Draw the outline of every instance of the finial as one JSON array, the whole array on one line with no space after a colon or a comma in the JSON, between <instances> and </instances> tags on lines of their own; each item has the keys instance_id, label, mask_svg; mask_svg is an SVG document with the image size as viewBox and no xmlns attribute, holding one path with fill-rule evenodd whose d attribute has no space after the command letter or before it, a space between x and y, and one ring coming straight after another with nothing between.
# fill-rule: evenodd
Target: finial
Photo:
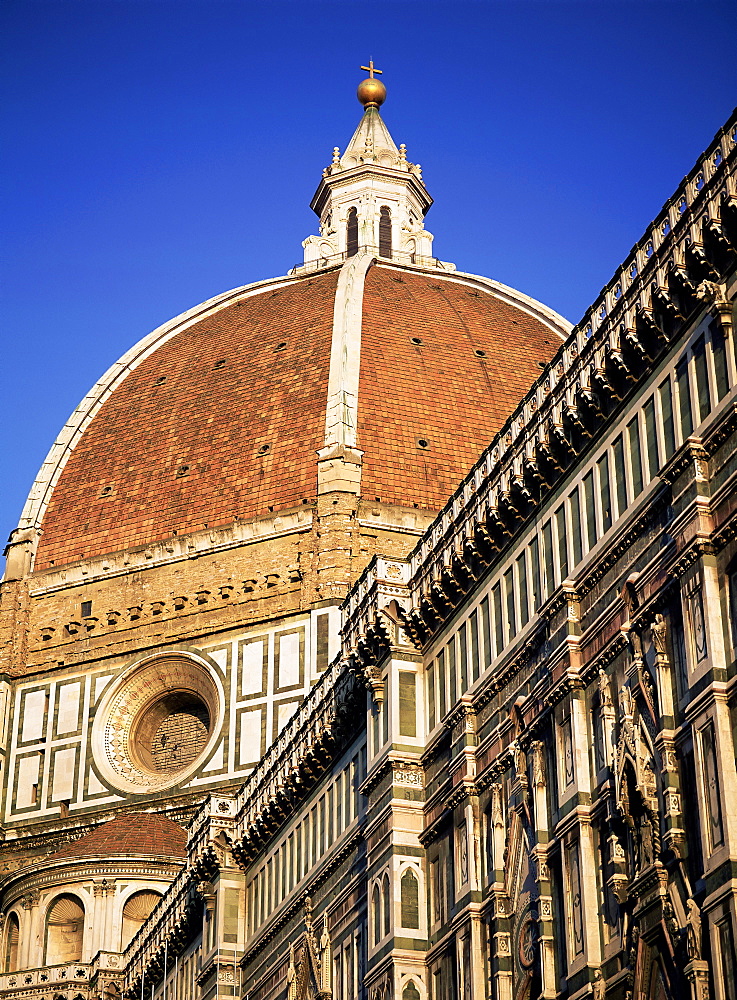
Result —
<instances>
[{"instance_id":1,"label":"finial","mask_svg":"<svg viewBox=\"0 0 737 1000\"><path fill-rule=\"evenodd\" d=\"M340 147L334 147L333 152L332 165L340 165Z\"/></svg>"},{"instance_id":2,"label":"finial","mask_svg":"<svg viewBox=\"0 0 737 1000\"><path fill-rule=\"evenodd\" d=\"M406 162L406 144L402 143L399 147L399 158L400 162Z\"/></svg>"},{"instance_id":3,"label":"finial","mask_svg":"<svg viewBox=\"0 0 737 1000\"><path fill-rule=\"evenodd\" d=\"M371 58L368 66L361 66L360 69L369 73L369 77L360 83L357 90L357 96L359 101L363 104L365 108L374 107L378 108L384 101L386 97L386 87L382 82L374 77L374 73L381 74L384 72L375 68Z\"/></svg>"}]
</instances>

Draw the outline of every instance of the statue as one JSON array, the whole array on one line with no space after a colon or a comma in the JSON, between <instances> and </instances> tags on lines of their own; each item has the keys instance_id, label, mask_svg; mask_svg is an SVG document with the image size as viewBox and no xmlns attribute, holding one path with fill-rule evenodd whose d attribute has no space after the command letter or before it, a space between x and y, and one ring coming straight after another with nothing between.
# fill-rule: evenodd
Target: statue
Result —
<instances>
[{"instance_id":1,"label":"statue","mask_svg":"<svg viewBox=\"0 0 737 1000\"><path fill-rule=\"evenodd\" d=\"M544 787L546 783L545 767L544 744L538 741L533 744L532 749L533 753L532 760L533 782L536 787Z\"/></svg>"},{"instance_id":2,"label":"statue","mask_svg":"<svg viewBox=\"0 0 737 1000\"><path fill-rule=\"evenodd\" d=\"M459 861L461 884L468 882L469 873L468 858L468 843L466 829L466 825L464 824L459 830Z\"/></svg>"},{"instance_id":3,"label":"statue","mask_svg":"<svg viewBox=\"0 0 737 1000\"><path fill-rule=\"evenodd\" d=\"M639 664L638 669L638 675L640 683L647 697L654 712L657 711L657 704L655 687L653 679L643 659Z\"/></svg>"},{"instance_id":4,"label":"statue","mask_svg":"<svg viewBox=\"0 0 737 1000\"><path fill-rule=\"evenodd\" d=\"M604 669L600 667L598 683L600 700L600 707L612 707L611 689L608 675Z\"/></svg>"},{"instance_id":5,"label":"statue","mask_svg":"<svg viewBox=\"0 0 737 1000\"><path fill-rule=\"evenodd\" d=\"M516 779L526 777L527 767L527 762L526 755L516 742L512 745L513 761Z\"/></svg>"},{"instance_id":6,"label":"statue","mask_svg":"<svg viewBox=\"0 0 737 1000\"><path fill-rule=\"evenodd\" d=\"M633 714L633 704L631 692L628 685L624 685L620 690L619 700L620 712L620 718L631 718Z\"/></svg>"},{"instance_id":7,"label":"statue","mask_svg":"<svg viewBox=\"0 0 737 1000\"><path fill-rule=\"evenodd\" d=\"M643 811L638 818L638 828L637 832L639 847L639 855L640 869L642 870L650 866L654 861L654 842L653 825L651 820L646 811Z\"/></svg>"},{"instance_id":8,"label":"statue","mask_svg":"<svg viewBox=\"0 0 737 1000\"><path fill-rule=\"evenodd\" d=\"M502 786L498 783L492 784L492 803L491 810L492 822L495 827L502 827L504 824L504 815L502 797Z\"/></svg>"},{"instance_id":9,"label":"statue","mask_svg":"<svg viewBox=\"0 0 737 1000\"><path fill-rule=\"evenodd\" d=\"M701 301L705 303L713 303L719 305L723 303L726 298L724 286L719 283L707 280L703 280L697 287L696 292L696 297Z\"/></svg>"},{"instance_id":10,"label":"statue","mask_svg":"<svg viewBox=\"0 0 737 1000\"><path fill-rule=\"evenodd\" d=\"M667 622L662 614L657 613L650 629L652 640L657 655L661 655L666 653Z\"/></svg>"},{"instance_id":11,"label":"statue","mask_svg":"<svg viewBox=\"0 0 737 1000\"><path fill-rule=\"evenodd\" d=\"M686 903L687 907L686 947L688 956L691 961L697 960L701 960L702 954L702 937L701 914L700 908L693 898L689 898Z\"/></svg>"},{"instance_id":12,"label":"statue","mask_svg":"<svg viewBox=\"0 0 737 1000\"><path fill-rule=\"evenodd\" d=\"M594 977L592 985L592 996L593 1000L604 1000L606 992L606 983L602 975L601 970L597 969L594 974Z\"/></svg>"}]
</instances>

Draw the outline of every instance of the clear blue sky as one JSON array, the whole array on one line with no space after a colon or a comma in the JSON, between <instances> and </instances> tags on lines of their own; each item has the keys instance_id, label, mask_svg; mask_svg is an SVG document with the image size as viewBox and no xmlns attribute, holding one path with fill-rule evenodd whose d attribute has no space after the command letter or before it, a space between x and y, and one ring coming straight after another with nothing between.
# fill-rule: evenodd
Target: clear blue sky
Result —
<instances>
[{"instance_id":1,"label":"clear blue sky","mask_svg":"<svg viewBox=\"0 0 737 1000\"><path fill-rule=\"evenodd\" d=\"M308 204L335 144L344 148L361 114L354 91L369 56L382 68L389 95L382 113L394 137L420 163L435 203L427 219L439 257L515 286L544 301L575 323L729 114L735 102L734 72L737 4L708 2L465 0L342 0L299 2L231 0L5 0L0 6L2 105L2 331L4 350L0 396L0 542L13 527L38 468L64 420L105 369L148 331L203 299L243 283L283 273L301 257L301 240L316 229Z\"/></svg>"}]
</instances>

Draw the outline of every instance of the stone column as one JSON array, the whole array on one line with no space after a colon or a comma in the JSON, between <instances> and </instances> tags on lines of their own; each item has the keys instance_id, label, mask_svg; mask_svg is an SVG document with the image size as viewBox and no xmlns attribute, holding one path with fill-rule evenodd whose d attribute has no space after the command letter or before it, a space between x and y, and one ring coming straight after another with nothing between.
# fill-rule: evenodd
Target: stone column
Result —
<instances>
[{"instance_id":1,"label":"stone column","mask_svg":"<svg viewBox=\"0 0 737 1000\"><path fill-rule=\"evenodd\" d=\"M377 625L384 637L383 652L373 661L368 646L361 645L364 677L370 692L368 770L362 789L368 800L367 815L381 817L381 825L388 835L373 838L374 820L366 831L367 851L367 875L369 885L389 874L390 924L388 937L383 933L379 948L374 948L373 930L368 943L365 986L371 992L390 983L393 996L401 997L402 984L409 976L428 990L425 956L428 936L426 902L429 894L427 865L422 837L425 820L424 770L421 759L425 741L424 682L422 659L402 626L400 601L406 600L409 567L404 563L381 558L376 561L376 580L379 615ZM378 747L374 739L372 711L378 709Z\"/></svg>"},{"instance_id":2,"label":"stone column","mask_svg":"<svg viewBox=\"0 0 737 1000\"><path fill-rule=\"evenodd\" d=\"M43 952L44 948L43 935L43 928L39 928L39 913L38 904L40 900L40 894L38 890L32 890L22 897L22 906L25 912L22 928L22 934L19 951L19 959L18 966L19 970L43 966L44 959Z\"/></svg>"},{"instance_id":3,"label":"stone column","mask_svg":"<svg viewBox=\"0 0 737 1000\"><path fill-rule=\"evenodd\" d=\"M491 888L492 912L489 924L490 956L493 982L495 990L493 995L502 1000L511 1000L512 992L512 969L510 923L507 894L505 888L504 854L506 845L507 827L504 810L503 787L499 782L491 786L491 814L494 879Z\"/></svg>"},{"instance_id":4,"label":"stone column","mask_svg":"<svg viewBox=\"0 0 737 1000\"><path fill-rule=\"evenodd\" d=\"M538 917L540 964L541 968L541 996L546 998L555 996L557 992L555 969L554 936L552 890L547 858L549 843L549 823L547 797L547 781L544 743L537 741L531 745L533 815L536 838L536 845L532 851L538 886Z\"/></svg>"},{"instance_id":5,"label":"stone column","mask_svg":"<svg viewBox=\"0 0 737 1000\"><path fill-rule=\"evenodd\" d=\"M115 938L115 929L113 925L113 900L117 888L115 879L101 879L93 881L93 906L90 924L91 930L91 939L89 948L85 947L86 960L91 960L99 950L118 951L120 942Z\"/></svg>"}]
</instances>

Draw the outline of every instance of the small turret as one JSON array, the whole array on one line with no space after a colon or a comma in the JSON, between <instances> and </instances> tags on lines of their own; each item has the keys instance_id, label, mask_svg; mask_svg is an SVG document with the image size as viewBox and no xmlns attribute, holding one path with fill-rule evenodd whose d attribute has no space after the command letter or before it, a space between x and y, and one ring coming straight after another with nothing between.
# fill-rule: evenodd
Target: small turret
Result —
<instances>
[{"instance_id":1,"label":"small turret","mask_svg":"<svg viewBox=\"0 0 737 1000\"><path fill-rule=\"evenodd\" d=\"M315 269L332 266L344 259L361 252L400 263L425 267L439 266L432 252L433 235L424 228L424 217L433 202L423 182L420 165L409 162L405 144L397 147L378 110L386 99L386 86L373 75L381 72L371 62L362 68L370 73L358 86L357 96L365 111L355 132L342 155L338 146L333 149L332 161L325 169L311 206L320 219L319 236L309 236L304 242L304 268ZM453 265L442 264L444 270L453 269Z\"/></svg>"}]
</instances>

